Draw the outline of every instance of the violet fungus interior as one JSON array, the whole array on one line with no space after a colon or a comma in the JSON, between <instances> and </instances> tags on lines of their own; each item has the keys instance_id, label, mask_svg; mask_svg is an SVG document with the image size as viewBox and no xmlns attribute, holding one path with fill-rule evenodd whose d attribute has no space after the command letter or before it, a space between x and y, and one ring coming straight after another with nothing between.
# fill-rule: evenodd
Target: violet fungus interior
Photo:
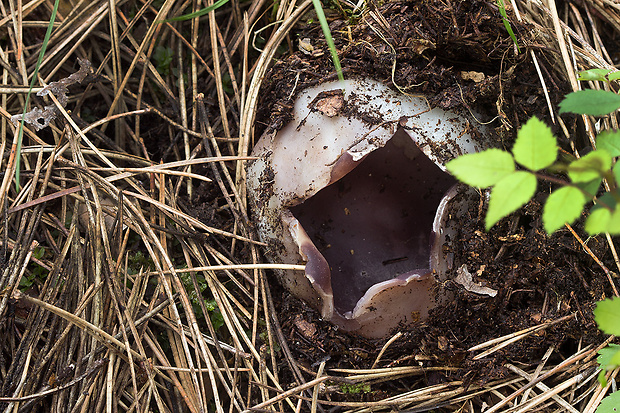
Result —
<instances>
[{"instance_id":1,"label":"violet fungus interior","mask_svg":"<svg viewBox=\"0 0 620 413\"><path fill-rule=\"evenodd\" d=\"M261 239L269 245L267 255L275 263L306 263L306 271L280 271L278 275L284 287L320 311L322 317L344 329L370 337L383 337L395 328L423 320L431 308L441 302L434 287L452 264L443 249L450 232L449 216L463 210L454 179L445 172L444 163L460 154L480 150L484 128L477 124L469 113L428 108L424 98L405 96L376 81L355 79L341 82L326 83L302 92L295 102L294 119L279 132L265 134L254 147L253 155L259 157L248 165L248 193Z\"/></svg>"},{"instance_id":2,"label":"violet fungus interior","mask_svg":"<svg viewBox=\"0 0 620 413\"><path fill-rule=\"evenodd\" d=\"M329 264L335 309L342 314L352 313L358 302L371 286L400 276L404 278L413 274L424 277L431 272L429 260L430 255L432 226L439 203L448 189L457 182L423 154L407 134L400 130L381 148L370 153L349 173L302 203L291 208L294 217L298 219L319 251Z\"/></svg>"}]
</instances>

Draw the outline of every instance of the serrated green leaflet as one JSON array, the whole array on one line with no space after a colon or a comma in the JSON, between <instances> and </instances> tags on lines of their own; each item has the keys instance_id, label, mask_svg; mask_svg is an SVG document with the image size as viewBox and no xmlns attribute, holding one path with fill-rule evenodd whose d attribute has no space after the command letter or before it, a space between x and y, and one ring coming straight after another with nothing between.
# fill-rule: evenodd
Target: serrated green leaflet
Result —
<instances>
[{"instance_id":1,"label":"serrated green leaflet","mask_svg":"<svg viewBox=\"0 0 620 413\"><path fill-rule=\"evenodd\" d=\"M471 186L485 188L494 185L506 176L509 175L515 171L515 166L513 158L511 154L505 151L498 149L489 149L479 153L463 155L447 163L446 166L447 170L459 180Z\"/></svg>"},{"instance_id":2,"label":"serrated green leaflet","mask_svg":"<svg viewBox=\"0 0 620 413\"><path fill-rule=\"evenodd\" d=\"M598 351L599 355L597 361L602 369L598 376L598 381L604 388L607 384L605 373L610 370L614 369L620 365L620 345L614 344L613 343ZM620 392L615 392L603 400L596 411L597 413L602 412L618 412L617 406L620 406L620 398L614 395L620 394ZM618 311L618 309L611 308L612 311ZM612 300L604 300L608 302Z\"/></svg>"},{"instance_id":3,"label":"serrated green leaflet","mask_svg":"<svg viewBox=\"0 0 620 413\"><path fill-rule=\"evenodd\" d=\"M582 192L576 187L565 186L554 191L550 195L545 203L543 211L543 224L546 232L550 234L562 227L566 223L572 224L580 215L586 202L586 199Z\"/></svg>"},{"instance_id":4,"label":"serrated green leaflet","mask_svg":"<svg viewBox=\"0 0 620 413\"><path fill-rule=\"evenodd\" d=\"M615 358L616 354L620 352L620 345L612 343L598 351L599 356L597 358L597 362L602 368L615 367L612 363L612 360Z\"/></svg>"},{"instance_id":5,"label":"serrated green leaflet","mask_svg":"<svg viewBox=\"0 0 620 413\"><path fill-rule=\"evenodd\" d=\"M522 206L530 200L535 192L537 184L537 180L535 175L529 172L523 171L517 171L501 179L492 189L489 206L485 220L485 225L487 231L497 222Z\"/></svg>"},{"instance_id":6,"label":"serrated green leaflet","mask_svg":"<svg viewBox=\"0 0 620 413\"><path fill-rule=\"evenodd\" d=\"M601 90L594 90L588 89L570 93L566 96L564 100L560 102L560 113L572 113L589 115L594 116L602 116L613 112L620 108L620 96L613 92Z\"/></svg>"},{"instance_id":7,"label":"serrated green leaflet","mask_svg":"<svg viewBox=\"0 0 620 413\"><path fill-rule=\"evenodd\" d=\"M612 212L604 208L599 208L601 209L592 210L585 222L585 229L588 234L595 235L606 232L612 235L616 235L620 234L620 213L617 211Z\"/></svg>"},{"instance_id":8,"label":"serrated green leaflet","mask_svg":"<svg viewBox=\"0 0 620 413\"><path fill-rule=\"evenodd\" d=\"M620 131L615 131L605 130L598 135L596 139L596 143L597 149L601 149L605 150L613 157L620 156Z\"/></svg>"},{"instance_id":9,"label":"serrated green leaflet","mask_svg":"<svg viewBox=\"0 0 620 413\"><path fill-rule=\"evenodd\" d=\"M607 77L610 81L616 80L620 79L620 71L615 71L617 72L610 73Z\"/></svg>"},{"instance_id":10,"label":"serrated green leaflet","mask_svg":"<svg viewBox=\"0 0 620 413\"><path fill-rule=\"evenodd\" d=\"M609 360L610 365L615 367L620 365L620 351L616 351L613 355L610 361Z\"/></svg>"},{"instance_id":11,"label":"serrated green leaflet","mask_svg":"<svg viewBox=\"0 0 620 413\"><path fill-rule=\"evenodd\" d=\"M568 174L572 182L588 182L603 176L611 167L611 156L606 150L600 149L589 153L573 162L568 167Z\"/></svg>"},{"instance_id":12,"label":"serrated green leaflet","mask_svg":"<svg viewBox=\"0 0 620 413\"><path fill-rule=\"evenodd\" d=\"M620 297L614 297L614 298L601 301L597 303L594 313L595 320L600 330L607 334L620 335Z\"/></svg>"},{"instance_id":13,"label":"serrated green leaflet","mask_svg":"<svg viewBox=\"0 0 620 413\"><path fill-rule=\"evenodd\" d=\"M606 69L594 68L596 69L592 69L580 72L578 80L583 81L606 81L606 75L612 70Z\"/></svg>"},{"instance_id":14,"label":"serrated green leaflet","mask_svg":"<svg viewBox=\"0 0 620 413\"><path fill-rule=\"evenodd\" d=\"M620 235L620 209L616 209L611 215L606 232L610 234L611 235Z\"/></svg>"},{"instance_id":15,"label":"serrated green leaflet","mask_svg":"<svg viewBox=\"0 0 620 413\"><path fill-rule=\"evenodd\" d=\"M597 408L595 413L618 413L620 404L620 392L616 391L603 399L599 406Z\"/></svg>"},{"instance_id":16,"label":"serrated green leaflet","mask_svg":"<svg viewBox=\"0 0 620 413\"><path fill-rule=\"evenodd\" d=\"M519 131L512 152L516 162L533 171L537 171L550 166L556 160L558 151L557 142L550 129L546 124L535 117L531 117L528 121Z\"/></svg>"},{"instance_id":17,"label":"serrated green leaflet","mask_svg":"<svg viewBox=\"0 0 620 413\"><path fill-rule=\"evenodd\" d=\"M615 208L616 202L613 196L609 193L605 193L597 200L597 204L593 207L585 223L585 229L588 234L593 235L606 232L613 230L612 226L612 212Z\"/></svg>"}]
</instances>

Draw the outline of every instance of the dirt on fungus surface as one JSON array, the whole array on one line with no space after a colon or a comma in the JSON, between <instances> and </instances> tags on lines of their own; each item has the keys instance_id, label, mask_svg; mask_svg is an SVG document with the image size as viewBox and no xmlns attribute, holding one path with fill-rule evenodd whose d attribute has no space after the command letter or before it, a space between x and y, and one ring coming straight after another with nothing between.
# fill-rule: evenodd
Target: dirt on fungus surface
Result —
<instances>
[{"instance_id":1,"label":"dirt on fungus surface","mask_svg":"<svg viewBox=\"0 0 620 413\"><path fill-rule=\"evenodd\" d=\"M475 281L498 291L495 297L473 294L452 280L441 287L454 292L454 300L432 311L428 320L393 343L382 357L382 366L420 365L429 366L451 366L459 368L449 379L461 378L467 382L482 382L505 375L504 363L537 363L551 345L558 349L551 358L573 354L580 339L582 346L602 338L593 320L592 311L595 302L612 293L606 275L567 229L548 237L545 233L540 219L545 198L551 187L540 183L536 197L525 207L494 226L489 233L484 230L485 197L481 196L479 205L469 211L459 224L460 232L449 247L459 265L466 264ZM534 115L551 124L546 102L538 76L526 49L517 54L494 2L474 1L415 1L388 3L369 13L363 21L351 23L336 17L330 25L346 77L368 76L390 85L396 84L403 92L427 95L430 105L445 108L468 107L493 120L496 138L491 146L510 149L518 128ZM309 367L327 359L327 367L369 368L386 340L373 341L339 331L304 304L273 283L272 287L280 315L280 320L296 360ZM310 40L311 51L300 51L278 62L267 76L261 93L265 98L259 110L257 137L264 130L279 129L288 122L296 93L309 86L334 79L332 62L317 25L300 23L290 36ZM536 50L552 103L555 107L570 88L554 69L554 53L545 49L531 28L510 19L518 42ZM479 361L474 361L466 349L489 340L569 315L573 317L519 341ZM613 262L611 252L602 236L588 240L588 246L596 256L605 262ZM442 372L424 378L429 385L448 379ZM578 130L574 119L564 119L572 133ZM381 391L363 397L381 398ZM574 230L586 238L577 224Z\"/></svg>"}]
</instances>

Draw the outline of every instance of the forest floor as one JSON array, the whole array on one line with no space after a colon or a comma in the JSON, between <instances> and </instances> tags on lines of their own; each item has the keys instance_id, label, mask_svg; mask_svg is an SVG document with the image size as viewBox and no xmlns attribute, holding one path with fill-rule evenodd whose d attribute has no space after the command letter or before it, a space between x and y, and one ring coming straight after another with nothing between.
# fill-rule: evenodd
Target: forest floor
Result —
<instances>
[{"instance_id":1,"label":"forest floor","mask_svg":"<svg viewBox=\"0 0 620 413\"><path fill-rule=\"evenodd\" d=\"M304 88L338 78L311 1L268 3L261 0L217 2L217 10L177 20L169 20L214 4L168 0L107 2L63 1L9 2L0 6L0 172L0 402L5 412L152 411L169 412L298 411L593 412L609 389L598 382L597 351L611 341L597 329L592 312L598 301L616 294L620 266L613 237L587 237L580 222L547 236L541 222L542 205L552 186L539 186L536 198L487 232L484 228L485 194L460 218L458 234L446 247L458 268L465 264L477 283L497 292L494 296L476 294L450 279L440 287L454 298L432 311L426 322L395 331L387 338L372 340L339 330L275 282L274 270L290 264L269 262L246 201L245 166L260 135L280 130L290 119L295 98ZM506 7L518 48L506 29L495 1L413 1L353 4L343 0L323 4L345 77L371 77L399 90L425 96L432 107L472 110L487 119L493 131L488 146L511 149L518 128L535 115L550 125L565 153L577 155L589 150L594 127L618 127L616 116L597 119L557 114L558 102L578 86L575 73L595 67L613 69L620 61L620 14L617 5L591 0L578 3L517 1ZM22 131L10 119L25 110L38 108Z\"/></svg>"}]
</instances>

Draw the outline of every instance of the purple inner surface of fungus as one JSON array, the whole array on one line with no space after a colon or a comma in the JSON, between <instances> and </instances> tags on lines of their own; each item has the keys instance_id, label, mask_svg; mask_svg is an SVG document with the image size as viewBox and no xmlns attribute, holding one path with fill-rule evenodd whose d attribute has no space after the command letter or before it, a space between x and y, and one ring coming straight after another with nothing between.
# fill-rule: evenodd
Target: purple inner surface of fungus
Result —
<instances>
[{"instance_id":1,"label":"purple inner surface of fungus","mask_svg":"<svg viewBox=\"0 0 620 413\"><path fill-rule=\"evenodd\" d=\"M342 314L352 310L371 285L404 275L416 273L422 276L430 272L429 265L430 248L433 241L432 226L437 208L446 191L455 184L455 180L424 155L408 134L400 129L384 146L370 153L348 174L325 188L301 204L291 208L291 212L298 219L313 242L329 264L335 308Z\"/></svg>"}]
</instances>

